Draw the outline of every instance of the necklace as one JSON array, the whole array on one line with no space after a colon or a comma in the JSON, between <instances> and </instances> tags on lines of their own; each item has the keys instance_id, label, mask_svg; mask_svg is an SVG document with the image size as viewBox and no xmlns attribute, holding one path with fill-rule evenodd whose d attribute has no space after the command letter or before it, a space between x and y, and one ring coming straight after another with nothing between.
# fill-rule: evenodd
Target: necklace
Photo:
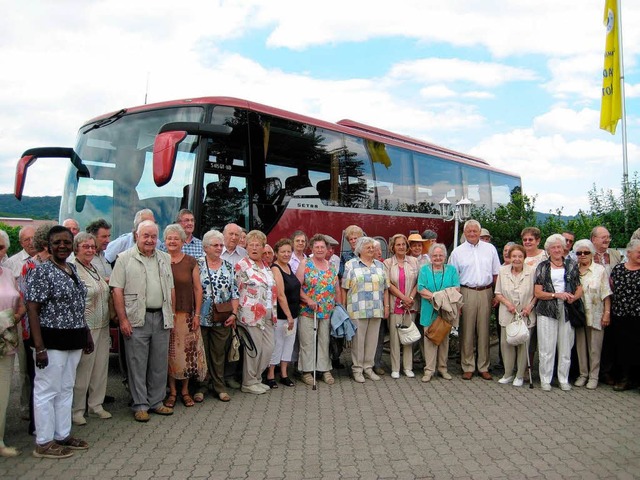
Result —
<instances>
[{"instance_id":1,"label":"necklace","mask_svg":"<svg viewBox=\"0 0 640 480\"><path fill-rule=\"evenodd\" d=\"M559 265L552 260L550 260L551 264L557 268L562 268L564 265L565 264L561 261Z\"/></svg>"},{"instance_id":2,"label":"necklace","mask_svg":"<svg viewBox=\"0 0 640 480\"><path fill-rule=\"evenodd\" d=\"M172 256L171 260L171 264L176 264L180 263L180 261L184 258L185 254L183 252L180 256L175 259Z\"/></svg>"},{"instance_id":3,"label":"necklace","mask_svg":"<svg viewBox=\"0 0 640 480\"><path fill-rule=\"evenodd\" d=\"M82 262L78 260L77 264L78 263L82 266L85 271L89 273L89 274L94 280L98 281L100 280L100 276L99 274L93 265L89 264L89 266L87 266Z\"/></svg>"}]
</instances>

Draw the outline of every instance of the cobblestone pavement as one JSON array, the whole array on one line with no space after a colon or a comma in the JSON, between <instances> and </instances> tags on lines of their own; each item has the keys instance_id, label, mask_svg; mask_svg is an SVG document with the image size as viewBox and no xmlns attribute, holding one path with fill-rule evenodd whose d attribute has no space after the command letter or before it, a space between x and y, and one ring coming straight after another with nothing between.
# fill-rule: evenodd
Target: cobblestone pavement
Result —
<instances>
[{"instance_id":1,"label":"cobblestone pavement","mask_svg":"<svg viewBox=\"0 0 640 480\"><path fill-rule=\"evenodd\" d=\"M474 377L472 381L462 381L458 367L452 367L453 381L435 378L429 384L421 383L419 367L413 380L403 376L396 381L386 374L381 381L355 384L343 369L336 372L336 385L329 386L320 381L316 392L299 382L294 388L282 387L260 396L231 391L232 401L225 404L208 395L204 403L188 409L178 403L173 417L153 416L147 424L135 423L126 405L127 398L114 367L111 372L108 394L116 396L116 403L106 406L115 415L109 421L88 417L88 426L73 428L73 434L89 441L91 448L62 461L32 458L33 438L26 434L27 423L19 419L18 400L14 381L5 440L22 450L21 456L12 459L0 458L0 479L85 479L236 478L240 479L427 478L493 479L542 478L640 478L640 393L636 390L619 393L604 385L593 391L575 387L568 393L556 388L547 393L540 389L518 388Z\"/></svg>"}]
</instances>

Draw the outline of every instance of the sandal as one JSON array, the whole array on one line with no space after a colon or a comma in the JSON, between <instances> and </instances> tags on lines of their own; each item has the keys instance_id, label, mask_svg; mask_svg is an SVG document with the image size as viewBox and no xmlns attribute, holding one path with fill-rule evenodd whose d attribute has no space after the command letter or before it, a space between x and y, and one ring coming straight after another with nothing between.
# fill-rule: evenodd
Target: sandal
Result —
<instances>
[{"instance_id":1,"label":"sandal","mask_svg":"<svg viewBox=\"0 0 640 480\"><path fill-rule=\"evenodd\" d=\"M231 398L226 392L221 392L223 393L219 393L218 396L219 400L223 402L228 402L232 399Z\"/></svg>"},{"instance_id":2,"label":"sandal","mask_svg":"<svg viewBox=\"0 0 640 480\"><path fill-rule=\"evenodd\" d=\"M36 445L36 448L33 450L32 455L37 458L61 459L71 457L73 454L72 450L59 444L54 441L51 441L43 445Z\"/></svg>"},{"instance_id":3,"label":"sandal","mask_svg":"<svg viewBox=\"0 0 640 480\"><path fill-rule=\"evenodd\" d=\"M175 394L170 394L163 402L163 403L166 407L173 408L175 407L176 402L177 398Z\"/></svg>"},{"instance_id":4,"label":"sandal","mask_svg":"<svg viewBox=\"0 0 640 480\"><path fill-rule=\"evenodd\" d=\"M55 442L62 446L72 450L85 450L89 448L89 444L86 441L70 436L69 435L66 439Z\"/></svg>"},{"instance_id":5,"label":"sandal","mask_svg":"<svg viewBox=\"0 0 640 480\"><path fill-rule=\"evenodd\" d=\"M270 389L274 389L278 388L278 385L275 379L266 379L265 383Z\"/></svg>"},{"instance_id":6,"label":"sandal","mask_svg":"<svg viewBox=\"0 0 640 480\"><path fill-rule=\"evenodd\" d=\"M182 403L183 403L185 407L191 407L195 405L195 402L191 395L187 394L183 394L182 397Z\"/></svg>"},{"instance_id":7,"label":"sandal","mask_svg":"<svg viewBox=\"0 0 640 480\"><path fill-rule=\"evenodd\" d=\"M198 392L194 394L193 399L195 403L202 403L204 400L204 393L200 392Z\"/></svg>"}]
</instances>

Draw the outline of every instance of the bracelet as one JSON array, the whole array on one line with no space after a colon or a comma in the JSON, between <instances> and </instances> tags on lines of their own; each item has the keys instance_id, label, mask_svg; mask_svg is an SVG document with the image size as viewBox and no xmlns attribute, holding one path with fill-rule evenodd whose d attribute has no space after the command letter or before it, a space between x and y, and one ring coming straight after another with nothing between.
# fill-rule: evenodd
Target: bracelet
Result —
<instances>
[{"instance_id":1,"label":"bracelet","mask_svg":"<svg viewBox=\"0 0 640 480\"><path fill-rule=\"evenodd\" d=\"M201 317L201 315L197 313L197 314L194 315L194 317Z\"/></svg>"},{"instance_id":2,"label":"bracelet","mask_svg":"<svg viewBox=\"0 0 640 480\"><path fill-rule=\"evenodd\" d=\"M229 315L231 316L232 315L237 318L238 318L238 317L237 313L233 312Z\"/></svg>"},{"instance_id":3,"label":"bracelet","mask_svg":"<svg viewBox=\"0 0 640 480\"><path fill-rule=\"evenodd\" d=\"M36 351L36 354L46 353L47 352L47 348L43 348L42 350Z\"/></svg>"}]
</instances>

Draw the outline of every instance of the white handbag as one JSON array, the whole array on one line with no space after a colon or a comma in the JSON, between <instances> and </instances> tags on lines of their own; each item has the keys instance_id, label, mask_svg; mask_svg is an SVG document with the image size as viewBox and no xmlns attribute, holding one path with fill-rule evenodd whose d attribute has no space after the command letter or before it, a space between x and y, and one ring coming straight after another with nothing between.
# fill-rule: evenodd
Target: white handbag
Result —
<instances>
[{"instance_id":1,"label":"white handbag","mask_svg":"<svg viewBox=\"0 0 640 480\"><path fill-rule=\"evenodd\" d=\"M516 312L513 321L506 326L506 340L508 344L516 346L526 343L529 339L530 335L528 326L522 315L518 312Z\"/></svg>"},{"instance_id":2,"label":"white handbag","mask_svg":"<svg viewBox=\"0 0 640 480\"><path fill-rule=\"evenodd\" d=\"M409 345L414 343L421 339L422 337L417 327L412 320L409 325L396 324L399 340L402 345ZM406 311L404 316L403 314L403 321L406 315Z\"/></svg>"}]
</instances>

